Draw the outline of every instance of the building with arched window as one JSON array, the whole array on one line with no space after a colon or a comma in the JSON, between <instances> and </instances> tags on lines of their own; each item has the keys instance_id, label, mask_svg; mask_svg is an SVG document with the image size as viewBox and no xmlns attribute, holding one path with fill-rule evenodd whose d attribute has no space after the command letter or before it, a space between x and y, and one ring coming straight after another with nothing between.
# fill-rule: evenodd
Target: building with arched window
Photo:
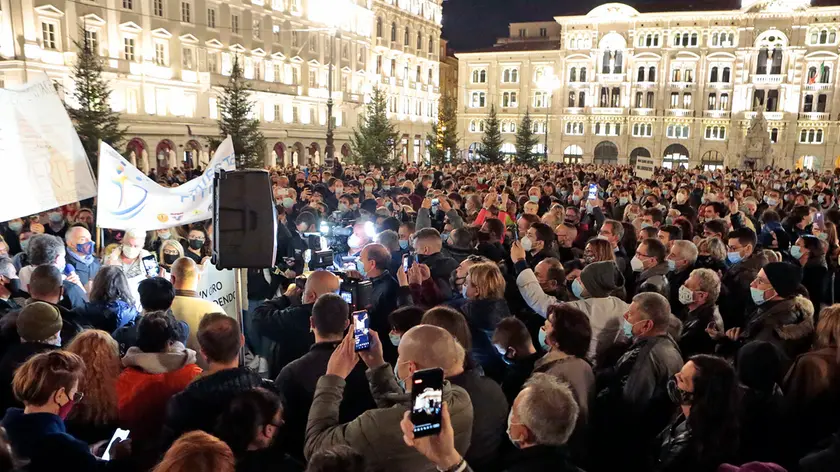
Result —
<instances>
[{"instance_id":1,"label":"building with arched window","mask_svg":"<svg viewBox=\"0 0 840 472\"><path fill-rule=\"evenodd\" d=\"M495 47L479 51L458 53L460 76L468 79L474 71L487 76L485 80L459 80L459 129L466 129L471 121L485 119L491 105L496 105L500 120L520 121L526 108L546 123L550 161L605 161L617 148L617 163L626 164L643 152L661 166L741 166L746 132L762 110L776 165L792 168L801 158L804 164L833 167L840 145L834 137L840 135L840 94L835 94L836 75L840 62L840 6L813 7L810 0L742 0L739 10L642 12L622 3L606 3L581 16L556 16L554 22L511 23L509 37L499 39ZM518 107L504 107L515 90ZM486 102L470 100L474 93L486 93ZM468 132L468 142L477 141L481 134ZM509 74L516 69L517 81Z\"/></svg>"}]
</instances>

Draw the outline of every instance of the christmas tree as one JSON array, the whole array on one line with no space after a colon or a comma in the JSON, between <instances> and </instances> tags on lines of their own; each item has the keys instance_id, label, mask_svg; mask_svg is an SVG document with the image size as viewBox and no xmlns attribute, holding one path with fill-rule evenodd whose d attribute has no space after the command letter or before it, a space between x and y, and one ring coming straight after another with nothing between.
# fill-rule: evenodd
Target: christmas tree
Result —
<instances>
[{"instance_id":1,"label":"christmas tree","mask_svg":"<svg viewBox=\"0 0 840 472\"><path fill-rule=\"evenodd\" d=\"M371 100L366 105L364 116L359 116L359 128L354 130L351 139L351 159L353 163L368 166L373 165L385 168L395 164L395 152L399 138L399 133L394 125L389 120L387 116L387 102L385 92L375 87L371 96Z\"/></svg>"},{"instance_id":2,"label":"christmas tree","mask_svg":"<svg viewBox=\"0 0 840 472\"><path fill-rule=\"evenodd\" d=\"M220 111L218 124L222 138L210 138L210 148L216 148L226 136L231 136L233 143L238 169L255 168L264 168L265 139L259 128L259 119L252 118L253 109L255 104L249 98L251 89L244 76L237 57L235 57L228 83L224 87L219 102Z\"/></svg>"},{"instance_id":3,"label":"christmas tree","mask_svg":"<svg viewBox=\"0 0 840 472\"><path fill-rule=\"evenodd\" d=\"M491 109L488 117L485 121L485 128L480 147L477 151L481 161L490 164L498 164L503 163L504 157L501 152L503 142L500 130L500 125L495 108L491 104Z\"/></svg>"},{"instance_id":4,"label":"christmas tree","mask_svg":"<svg viewBox=\"0 0 840 472\"><path fill-rule=\"evenodd\" d=\"M535 147L539 144L539 139L535 134L533 130L533 122L527 109L526 113L522 119L517 130L516 139L516 159L518 164L524 164L534 166L539 162L540 155L534 152Z\"/></svg>"}]
</instances>

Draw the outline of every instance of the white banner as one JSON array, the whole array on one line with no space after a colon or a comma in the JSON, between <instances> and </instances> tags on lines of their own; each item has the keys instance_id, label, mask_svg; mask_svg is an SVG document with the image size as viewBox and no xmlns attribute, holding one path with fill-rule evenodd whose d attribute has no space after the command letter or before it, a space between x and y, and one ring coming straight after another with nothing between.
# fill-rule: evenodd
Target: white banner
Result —
<instances>
[{"instance_id":1,"label":"white banner","mask_svg":"<svg viewBox=\"0 0 840 472\"><path fill-rule=\"evenodd\" d=\"M649 179L653 178L655 163L653 159L649 158L637 157L635 168L635 176L642 179Z\"/></svg>"},{"instance_id":2,"label":"white banner","mask_svg":"<svg viewBox=\"0 0 840 472\"><path fill-rule=\"evenodd\" d=\"M235 159L232 141L229 136L220 145L204 174L174 188L165 188L153 181L105 143L101 143L99 159L99 177L97 226L104 228L119 229L140 228L144 230L153 230L169 228L212 218L212 187L214 174L218 168L228 171L235 171Z\"/></svg>"},{"instance_id":3,"label":"white banner","mask_svg":"<svg viewBox=\"0 0 840 472\"><path fill-rule=\"evenodd\" d=\"M240 318L236 312L236 299L235 276L234 270L219 270L208 260L201 266L202 270L197 289L200 298L214 302L223 308L226 314L238 320Z\"/></svg>"},{"instance_id":4,"label":"white banner","mask_svg":"<svg viewBox=\"0 0 840 472\"><path fill-rule=\"evenodd\" d=\"M83 146L67 113L52 83L47 80L14 90L0 89L0 166L4 188L5 202L0 207L0 222L26 216L96 196L96 186L94 176Z\"/></svg>"}]
</instances>

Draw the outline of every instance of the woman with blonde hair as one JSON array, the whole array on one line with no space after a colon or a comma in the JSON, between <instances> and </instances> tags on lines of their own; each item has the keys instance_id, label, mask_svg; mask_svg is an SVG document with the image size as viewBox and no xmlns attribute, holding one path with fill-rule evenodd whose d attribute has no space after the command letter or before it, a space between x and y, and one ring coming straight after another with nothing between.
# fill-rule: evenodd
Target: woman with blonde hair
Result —
<instances>
[{"instance_id":1,"label":"woman with blonde hair","mask_svg":"<svg viewBox=\"0 0 840 472\"><path fill-rule=\"evenodd\" d=\"M162 271L161 276L167 279L169 279L172 264L179 258L184 256L184 249L180 241L174 239L165 241L161 244L158 256L159 265Z\"/></svg>"},{"instance_id":2,"label":"woman with blonde hair","mask_svg":"<svg viewBox=\"0 0 840 472\"><path fill-rule=\"evenodd\" d=\"M798 357L784 379L783 389L792 442L795 446L796 457L801 457L811 445L816 444L836 431L840 418L840 405L836 400L840 395L840 303L822 309L816 329L813 346L810 351Z\"/></svg>"},{"instance_id":3,"label":"woman with blonde hair","mask_svg":"<svg viewBox=\"0 0 840 472\"><path fill-rule=\"evenodd\" d=\"M465 317L469 325L473 341L471 353L476 362L482 366L487 376L500 382L505 369L504 362L492 343L492 339L495 328L500 320L510 315L510 310L504 297L506 282L497 264L490 262L475 264L469 267L462 290L464 299L458 300L456 307Z\"/></svg>"},{"instance_id":4,"label":"woman with blonde hair","mask_svg":"<svg viewBox=\"0 0 840 472\"><path fill-rule=\"evenodd\" d=\"M79 389L85 393L85 401L75 406L65 423L70 434L91 444L110 438L118 424L118 416L116 384L121 368L118 344L107 332L99 330L86 330L74 338L66 350L79 356L84 362L86 369L79 383Z\"/></svg>"},{"instance_id":5,"label":"woman with blonde hair","mask_svg":"<svg viewBox=\"0 0 840 472\"><path fill-rule=\"evenodd\" d=\"M151 472L235 472L235 462L234 455L230 447L219 439L203 431L193 431L185 434L175 441L166 453L160 463Z\"/></svg>"},{"instance_id":6,"label":"woman with blonde hair","mask_svg":"<svg viewBox=\"0 0 840 472\"><path fill-rule=\"evenodd\" d=\"M696 264L696 268L709 268L721 274L727 270L725 262L727 255L727 248L721 239L714 237L712 238L701 239L697 242L698 256Z\"/></svg>"}]
</instances>

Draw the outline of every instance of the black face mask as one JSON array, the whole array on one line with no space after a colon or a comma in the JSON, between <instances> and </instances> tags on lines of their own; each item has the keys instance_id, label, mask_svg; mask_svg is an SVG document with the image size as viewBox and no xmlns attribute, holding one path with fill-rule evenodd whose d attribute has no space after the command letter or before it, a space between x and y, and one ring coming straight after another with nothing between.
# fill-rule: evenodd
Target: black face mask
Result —
<instances>
[{"instance_id":1,"label":"black face mask","mask_svg":"<svg viewBox=\"0 0 840 472\"><path fill-rule=\"evenodd\" d=\"M194 250L198 250L202 248L204 244L205 240L189 240L189 247Z\"/></svg>"},{"instance_id":2,"label":"black face mask","mask_svg":"<svg viewBox=\"0 0 840 472\"><path fill-rule=\"evenodd\" d=\"M577 226L578 223L573 219L566 219L564 220L565 224L573 226Z\"/></svg>"},{"instance_id":3,"label":"black face mask","mask_svg":"<svg viewBox=\"0 0 840 472\"><path fill-rule=\"evenodd\" d=\"M692 403L693 397L693 392L689 392L681 389L678 387L675 378L668 381L667 387L668 395L672 402L678 405L688 405Z\"/></svg>"},{"instance_id":4,"label":"black face mask","mask_svg":"<svg viewBox=\"0 0 840 472\"><path fill-rule=\"evenodd\" d=\"M164 254L163 257L164 265L170 266L179 258L179 254Z\"/></svg>"}]
</instances>

